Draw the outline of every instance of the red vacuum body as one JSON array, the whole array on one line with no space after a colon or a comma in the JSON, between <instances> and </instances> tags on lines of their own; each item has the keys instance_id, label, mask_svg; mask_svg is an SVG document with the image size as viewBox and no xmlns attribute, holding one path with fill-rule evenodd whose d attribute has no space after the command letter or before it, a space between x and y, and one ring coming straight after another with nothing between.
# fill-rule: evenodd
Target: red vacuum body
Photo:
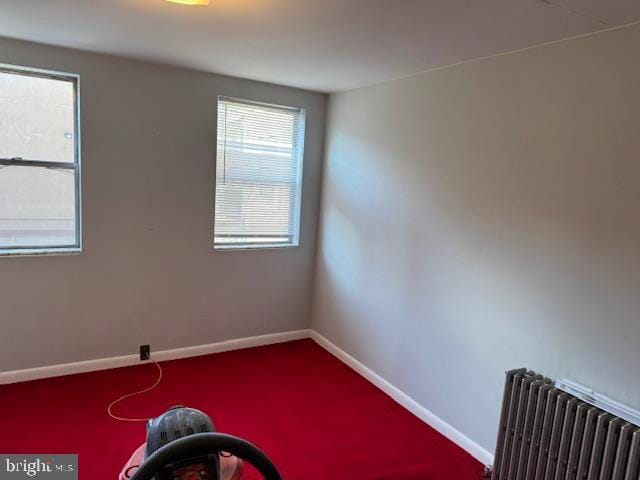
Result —
<instances>
[{"instance_id":1,"label":"red vacuum body","mask_svg":"<svg viewBox=\"0 0 640 480\"><path fill-rule=\"evenodd\" d=\"M241 460L234 456L227 456L221 455L219 466L221 480L240 480L242 476L242 471L243 465ZM134 452L129 460L124 466L119 476L119 480L129 480L144 460L144 456L147 445L145 442ZM192 464L188 469L181 469L176 473L180 473L175 478L182 480L203 480L208 477L207 472L202 470L203 464Z\"/></svg>"}]
</instances>

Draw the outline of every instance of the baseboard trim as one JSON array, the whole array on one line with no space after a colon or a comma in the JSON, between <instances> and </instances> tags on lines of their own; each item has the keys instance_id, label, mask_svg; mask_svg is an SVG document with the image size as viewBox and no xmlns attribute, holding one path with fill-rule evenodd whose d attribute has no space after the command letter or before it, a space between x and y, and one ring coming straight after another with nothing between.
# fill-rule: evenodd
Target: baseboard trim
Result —
<instances>
[{"instance_id":1,"label":"baseboard trim","mask_svg":"<svg viewBox=\"0 0 640 480\"><path fill-rule=\"evenodd\" d=\"M485 465L492 465L495 457L488 451L417 402L404 392L379 375L316 331L311 330L311 338L319 345L386 393L398 403L440 433L455 443Z\"/></svg>"},{"instance_id":2,"label":"baseboard trim","mask_svg":"<svg viewBox=\"0 0 640 480\"><path fill-rule=\"evenodd\" d=\"M152 359L159 361L165 361L198 356L310 338L319 345L379 388L410 412L455 443L485 465L492 465L494 458L492 454L414 400L407 394L379 375L319 333L311 329L298 330L234 339L195 346L164 350L152 352ZM4 372L0 372L0 385L87 372L103 370L141 364L138 354L120 356Z\"/></svg>"},{"instance_id":3,"label":"baseboard trim","mask_svg":"<svg viewBox=\"0 0 640 480\"><path fill-rule=\"evenodd\" d=\"M195 346L171 349L152 352L152 358L157 361L165 361L204 355L286 342L310 337L310 329L297 330L235 339ZM133 354L99 359L10 371L0 373L0 385L87 372L123 367L144 363L139 361L139 355Z\"/></svg>"}]
</instances>

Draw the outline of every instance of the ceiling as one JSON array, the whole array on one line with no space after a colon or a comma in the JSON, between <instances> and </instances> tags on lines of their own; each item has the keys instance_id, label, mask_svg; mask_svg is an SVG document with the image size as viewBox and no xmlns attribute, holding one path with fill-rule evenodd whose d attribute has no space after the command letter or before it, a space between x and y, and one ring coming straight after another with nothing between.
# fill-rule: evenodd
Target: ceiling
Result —
<instances>
[{"instance_id":1,"label":"ceiling","mask_svg":"<svg viewBox=\"0 0 640 480\"><path fill-rule=\"evenodd\" d=\"M429 69L640 21L640 1L636 0L212 0L209 7L190 7L154 0L0 0L0 34L4 36L149 60L320 91L334 92L381 82Z\"/></svg>"}]
</instances>

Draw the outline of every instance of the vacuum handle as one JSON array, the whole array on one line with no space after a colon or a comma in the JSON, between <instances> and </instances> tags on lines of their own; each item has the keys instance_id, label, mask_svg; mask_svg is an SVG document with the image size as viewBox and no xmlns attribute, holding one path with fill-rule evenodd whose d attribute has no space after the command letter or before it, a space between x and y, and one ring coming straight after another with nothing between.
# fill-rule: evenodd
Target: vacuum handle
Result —
<instances>
[{"instance_id":1,"label":"vacuum handle","mask_svg":"<svg viewBox=\"0 0 640 480\"><path fill-rule=\"evenodd\" d=\"M154 476L162 470L166 465L177 462L191 456L205 455L222 451L227 452L253 465L266 480L283 480L278 471L269 458L259 449L249 442L234 436L220 433L199 433L180 438L165 445L154 452L138 469L131 478L131 480L153 480Z\"/></svg>"}]
</instances>

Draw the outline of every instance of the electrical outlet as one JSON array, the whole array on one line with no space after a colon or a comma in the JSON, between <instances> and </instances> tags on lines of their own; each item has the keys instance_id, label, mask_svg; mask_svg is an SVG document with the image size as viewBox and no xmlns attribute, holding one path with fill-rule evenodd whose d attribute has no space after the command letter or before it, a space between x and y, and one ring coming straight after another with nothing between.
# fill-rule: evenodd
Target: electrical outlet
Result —
<instances>
[{"instance_id":1,"label":"electrical outlet","mask_svg":"<svg viewBox=\"0 0 640 480\"><path fill-rule=\"evenodd\" d=\"M140 361L149 360L150 358L150 345L140 345Z\"/></svg>"}]
</instances>

